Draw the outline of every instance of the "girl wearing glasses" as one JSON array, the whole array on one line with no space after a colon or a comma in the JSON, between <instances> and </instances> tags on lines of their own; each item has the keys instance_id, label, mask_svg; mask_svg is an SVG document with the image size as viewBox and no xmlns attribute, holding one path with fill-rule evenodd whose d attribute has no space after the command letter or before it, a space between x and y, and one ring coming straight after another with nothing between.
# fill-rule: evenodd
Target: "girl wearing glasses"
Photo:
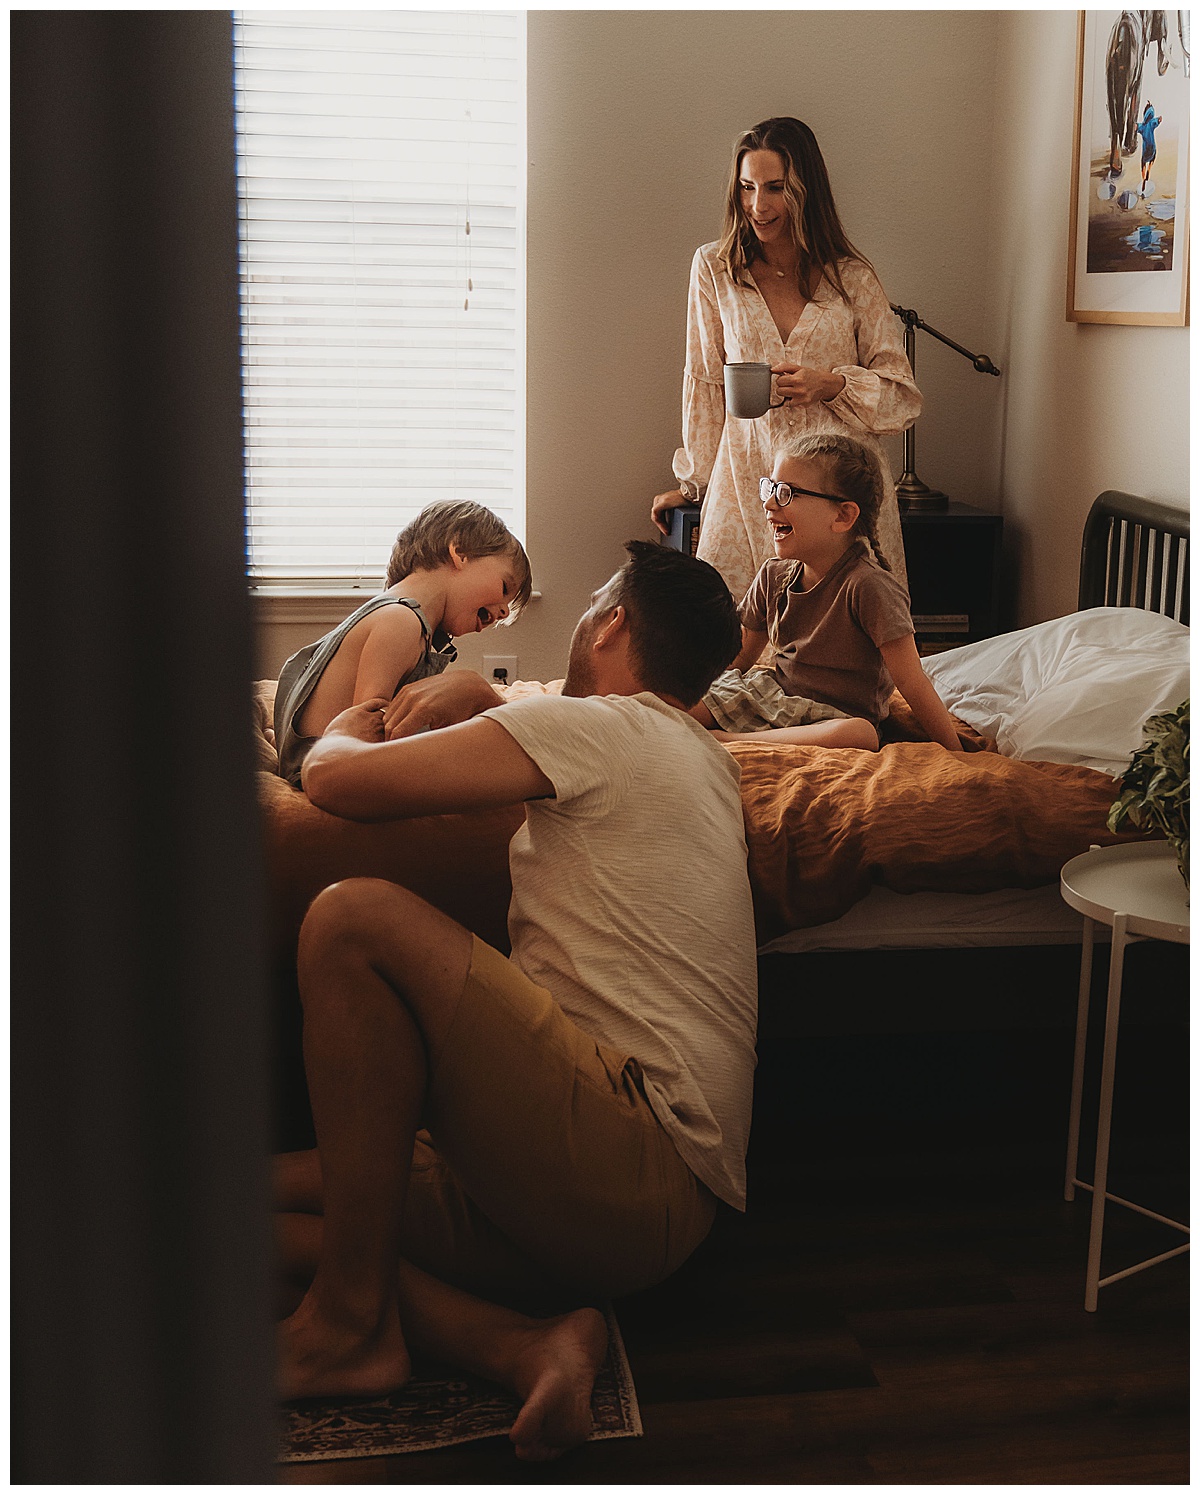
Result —
<instances>
[{"instance_id":1,"label":"girl wearing glasses","mask_svg":"<svg viewBox=\"0 0 1200 1495\"><path fill-rule=\"evenodd\" d=\"M883 489L882 468L870 450L853 438L832 434L806 437L786 448L775 461L773 476L760 480L760 497L775 555L764 562L741 604L742 648L730 669L719 676L692 715L727 739L768 731L772 742L876 749L893 686L900 691L930 739L955 752L961 748L953 722L922 669L915 642L907 592L881 553L878 526ZM775 651L767 667L752 670L769 642Z\"/></svg>"},{"instance_id":2,"label":"girl wearing glasses","mask_svg":"<svg viewBox=\"0 0 1200 1495\"><path fill-rule=\"evenodd\" d=\"M672 463L679 486L654 497L651 514L658 528L668 534L672 509L705 498L698 554L720 570L735 597L742 596L772 546L758 500L758 477L768 470L774 451L796 436L825 429L857 435L874 447L874 436L904 431L919 415L922 401L904 351L901 327L870 264L849 241L839 219L821 152L811 129L799 120L784 117L765 120L742 136L734 150L722 238L697 250L691 268L683 406L683 442ZM747 360L771 364L779 407L754 420L726 417L722 366ZM882 551L902 580L905 572L898 510L890 475L885 475L885 493L878 523Z\"/></svg>"}]
</instances>

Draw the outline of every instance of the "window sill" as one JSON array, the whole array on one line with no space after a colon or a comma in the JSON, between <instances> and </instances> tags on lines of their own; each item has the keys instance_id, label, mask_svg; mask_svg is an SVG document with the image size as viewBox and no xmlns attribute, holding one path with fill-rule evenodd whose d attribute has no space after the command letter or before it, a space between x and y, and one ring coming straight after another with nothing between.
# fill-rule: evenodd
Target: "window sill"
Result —
<instances>
[{"instance_id":1,"label":"window sill","mask_svg":"<svg viewBox=\"0 0 1200 1495\"><path fill-rule=\"evenodd\" d=\"M251 586L249 592L254 610L261 621L272 624L322 625L332 628L378 592L376 588L320 588L296 586ZM540 600L542 593L536 590L531 593L531 603Z\"/></svg>"}]
</instances>

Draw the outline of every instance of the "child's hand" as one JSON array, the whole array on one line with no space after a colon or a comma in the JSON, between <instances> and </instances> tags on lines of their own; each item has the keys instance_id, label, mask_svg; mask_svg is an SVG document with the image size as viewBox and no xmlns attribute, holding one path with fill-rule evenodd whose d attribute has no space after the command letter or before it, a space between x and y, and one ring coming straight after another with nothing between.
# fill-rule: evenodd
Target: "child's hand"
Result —
<instances>
[{"instance_id":1,"label":"child's hand","mask_svg":"<svg viewBox=\"0 0 1200 1495\"><path fill-rule=\"evenodd\" d=\"M383 713L388 704L386 697L367 699L347 709L332 719L325 730L324 736L338 735L351 737L366 742L381 742L385 740Z\"/></svg>"}]
</instances>

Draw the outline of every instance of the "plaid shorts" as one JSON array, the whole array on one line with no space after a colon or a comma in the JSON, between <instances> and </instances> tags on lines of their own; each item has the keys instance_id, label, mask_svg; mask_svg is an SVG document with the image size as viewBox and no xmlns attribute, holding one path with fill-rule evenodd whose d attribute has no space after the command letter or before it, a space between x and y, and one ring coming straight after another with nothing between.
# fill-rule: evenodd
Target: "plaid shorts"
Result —
<instances>
[{"instance_id":1,"label":"plaid shorts","mask_svg":"<svg viewBox=\"0 0 1200 1495\"><path fill-rule=\"evenodd\" d=\"M718 727L731 732L756 732L776 728L799 726L828 720L849 719L848 713L821 702L785 693L772 671L757 668L746 672L730 669L718 676L703 699Z\"/></svg>"}]
</instances>

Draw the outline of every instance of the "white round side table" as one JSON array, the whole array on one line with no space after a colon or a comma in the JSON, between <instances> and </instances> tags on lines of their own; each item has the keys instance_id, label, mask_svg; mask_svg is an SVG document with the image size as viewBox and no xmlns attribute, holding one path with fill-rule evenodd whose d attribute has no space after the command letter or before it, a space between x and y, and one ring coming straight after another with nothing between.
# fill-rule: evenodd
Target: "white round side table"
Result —
<instances>
[{"instance_id":1,"label":"white round side table","mask_svg":"<svg viewBox=\"0 0 1200 1495\"><path fill-rule=\"evenodd\" d=\"M1066 902L1084 915L1084 924L1067 1154L1065 1197L1070 1202L1077 1186L1092 1192L1092 1212L1084 1306L1087 1311L1096 1311L1099 1288L1189 1250L1189 1242L1101 1279L1100 1272L1105 1203L1112 1201L1188 1234L1190 1227L1107 1192L1113 1091L1125 946L1141 937L1190 944L1190 913L1187 892L1174 851L1164 842L1144 842L1097 848L1070 860L1061 871L1061 893ZM1112 935L1096 1143L1095 1173L1091 1185L1077 1177L1079 1132L1095 923L1111 925Z\"/></svg>"}]
</instances>

